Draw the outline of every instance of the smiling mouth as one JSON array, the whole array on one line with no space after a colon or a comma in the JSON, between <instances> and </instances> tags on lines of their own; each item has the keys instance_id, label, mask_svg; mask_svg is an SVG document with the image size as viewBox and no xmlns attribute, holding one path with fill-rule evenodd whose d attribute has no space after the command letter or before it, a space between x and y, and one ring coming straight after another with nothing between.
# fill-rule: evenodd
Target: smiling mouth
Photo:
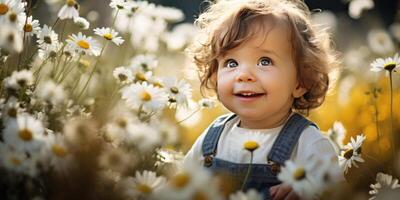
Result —
<instances>
[{"instance_id":1,"label":"smiling mouth","mask_svg":"<svg viewBox=\"0 0 400 200\"><path fill-rule=\"evenodd\" d=\"M233 95L240 97L248 98L255 97L259 97L265 95L265 93L255 93L249 92L245 92L243 93L236 93Z\"/></svg>"}]
</instances>

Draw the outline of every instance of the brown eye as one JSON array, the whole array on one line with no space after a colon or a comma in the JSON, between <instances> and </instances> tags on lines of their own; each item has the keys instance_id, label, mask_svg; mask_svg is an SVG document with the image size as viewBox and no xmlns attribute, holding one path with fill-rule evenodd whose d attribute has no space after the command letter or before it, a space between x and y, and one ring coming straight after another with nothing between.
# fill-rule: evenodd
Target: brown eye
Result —
<instances>
[{"instance_id":1,"label":"brown eye","mask_svg":"<svg viewBox=\"0 0 400 200\"><path fill-rule=\"evenodd\" d=\"M229 59L225 62L225 66L229 68L234 68L238 66L237 60L236 62L234 59Z\"/></svg>"},{"instance_id":2,"label":"brown eye","mask_svg":"<svg viewBox=\"0 0 400 200\"><path fill-rule=\"evenodd\" d=\"M266 57L262 57L262 59L261 57L257 65L260 66L268 66L272 65L272 60L270 58Z\"/></svg>"}]
</instances>

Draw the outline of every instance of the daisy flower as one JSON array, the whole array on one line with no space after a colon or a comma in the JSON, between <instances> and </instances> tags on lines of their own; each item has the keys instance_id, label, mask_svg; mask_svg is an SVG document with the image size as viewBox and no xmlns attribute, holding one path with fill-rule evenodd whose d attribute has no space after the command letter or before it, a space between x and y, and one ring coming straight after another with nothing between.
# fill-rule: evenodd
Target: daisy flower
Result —
<instances>
[{"instance_id":1,"label":"daisy flower","mask_svg":"<svg viewBox=\"0 0 400 200\"><path fill-rule=\"evenodd\" d=\"M123 84L127 84L132 82L133 80L133 75L131 70L125 67L123 67L122 66L114 69L113 74L114 78L120 83Z\"/></svg>"},{"instance_id":2,"label":"daisy flower","mask_svg":"<svg viewBox=\"0 0 400 200\"><path fill-rule=\"evenodd\" d=\"M315 169L315 160L308 161L307 163L296 163L290 160L285 162L285 166L281 168L281 172L278 175L278 179L284 183L290 185L297 194L302 197L307 199L311 199L317 195L319 191L317 191L316 182L312 173Z\"/></svg>"},{"instance_id":3,"label":"daisy flower","mask_svg":"<svg viewBox=\"0 0 400 200\"><path fill-rule=\"evenodd\" d=\"M2 109L2 113L3 112L1 116L3 117L3 122L7 122L5 121L11 118L14 119L16 119L17 116L25 111L25 109L21 108L20 104L16 98L12 96L11 96L4 105Z\"/></svg>"},{"instance_id":4,"label":"daisy flower","mask_svg":"<svg viewBox=\"0 0 400 200\"><path fill-rule=\"evenodd\" d=\"M164 83L163 85L165 90L169 96L168 98L169 98L168 102L170 107L172 108L176 108L179 106L188 106L188 101L191 99L192 95L192 89L190 84L183 80L178 81L175 77L166 77L163 82Z\"/></svg>"},{"instance_id":5,"label":"daisy flower","mask_svg":"<svg viewBox=\"0 0 400 200\"><path fill-rule=\"evenodd\" d=\"M345 150L339 158L339 163L342 168L343 168L345 173L347 173L348 169L353 165L357 167L358 167L357 162L364 162L364 161L361 157L361 147L363 142L366 138L363 134L357 136L355 141L353 137L351 137L351 142L350 142L345 146L344 147Z\"/></svg>"},{"instance_id":6,"label":"daisy flower","mask_svg":"<svg viewBox=\"0 0 400 200\"><path fill-rule=\"evenodd\" d=\"M153 77L151 72L151 77L149 72L148 71L145 75L145 77L147 73L149 77L148 79L146 76L145 80L146 78L146 81L156 87L163 88L164 86L163 79L159 77L154 76ZM141 73L139 71L139 73L137 72L136 71L137 75Z\"/></svg>"},{"instance_id":7,"label":"daisy flower","mask_svg":"<svg viewBox=\"0 0 400 200\"><path fill-rule=\"evenodd\" d=\"M35 119L27 113L16 116L18 117L14 120L8 120L7 124L5 125L3 138L6 144L10 145L19 150L33 151L39 149L43 143L44 128L41 121Z\"/></svg>"},{"instance_id":8,"label":"daisy flower","mask_svg":"<svg viewBox=\"0 0 400 200\"><path fill-rule=\"evenodd\" d=\"M346 130L341 122L335 121L332 128L327 131L328 135L331 140L335 142L335 143L339 149L343 148L343 142L346 132Z\"/></svg>"},{"instance_id":9,"label":"daisy flower","mask_svg":"<svg viewBox=\"0 0 400 200\"><path fill-rule=\"evenodd\" d=\"M65 171L66 169L70 167L73 157L66 143L66 141L64 135L60 134L49 133L45 138L46 146L46 152L49 159L50 165L50 166L54 167L55 170L61 172Z\"/></svg>"},{"instance_id":10,"label":"daisy flower","mask_svg":"<svg viewBox=\"0 0 400 200\"><path fill-rule=\"evenodd\" d=\"M126 13L128 16L132 16L137 10L139 7L138 3L134 1L127 1L125 4L124 8L125 8Z\"/></svg>"},{"instance_id":11,"label":"daisy flower","mask_svg":"<svg viewBox=\"0 0 400 200\"><path fill-rule=\"evenodd\" d=\"M168 96L165 91L152 85L149 85L145 82L140 83L132 84L122 89L122 99L126 100L127 105L133 109L137 109L142 106L145 111L155 111L160 110L164 108L168 100Z\"/></svg>"},{"instance_id":12,"label":"daisy flower","mask_svg":"<svg viewBox=\"0 0 400 200\"><path fill-rule=\"evenodd\" d=\"M26 166L25 161L26 163L27 158L26 154L22 151L19 151L15 149L4 143L0 142L0 166L4 167L8 170L21 173L25 171L26 170Z\"/></svg>"},{"instance_id":13,"label":"daisy flower","mask_svg":"<svg viewBox=\"0 0 400 200\"><path fill-rule=\"evenodd\" d=\"M344 181L344 178L343 173L340 167L337 163L337 157L336 155L328 156L324 155L326 156L320 157L319 156L316 162L316 166L319 166L314 170L313 171L313 178L314 176L316 182L315 187L316 187L318 191L324 191L328 188L336 184L340 181Z\"/></svg>"},{"instance_id":14,"label":"daisy flower","mask_svg":"<svg viewBox=\"0 0 400 200\"><path fill-rule=\"evenodd\" d=\"M167 120L154 120L156 121L151 121L150 124L152 126L157 127L162 139L163 145L172 145L177 143L179 139L178 131L177 128L176 124L171 122Z\"/></svg>"},{"instance_id":15,"label":"daisy flower","mask_svg":"<svg viewBox=\"0 0 400 200\"><path fill-rule=\"evenodd\" d=\"M96 34L106 39L107 40L111 41L117 45L118 46L120 45L125 41L121 38L123 37L118 36L118 31L117 33L114 29L102 27L103 28L98 28L94 29L95 34Z\"/></svg>"},{"instance_id":16,"label":"daisy flower","mask_svg":"<svg viewBox=\"0 0 400 200\"><path fill-rule=\"evenodd\" d=\"M200 100L199 99L198 103L200 107L200 108L204 109L202 108L211 108L215 107L216 101L212 99L206 98L204 98Z\"/></svg>"},{"instance_id":17,"label":"daisy flower","mask_svg":"<svg viewBox=\"0 0 400 200\"><path fill-rule=\"evenodd\" d=\"M146 171L140 172L136 171L135 177L128 177L121 181L119 185L122 187L124 193L127 197L135 199L137 198L141 199L142 198L148 198L150 197L166 183L166 179L165 178L161 176L157 176L155 172L144 170Z\"/></svg>"},{"instance_id":18,"label":"daisy flower","mask_svg":"<svg viewBox=\"0 0 400 200\"><path fill-rule=\"evenodd\" d=\"M149 152L153 150L158 146L160 146L161 142L161 136L159 132L154 126L150 126L149 124L143 123L137 122L139 123L132 123L127 125L127 133L124 142L129 145L133 145L137 147L141 152Z\"/></svg>"},{"instance_id":19,"label":"daisy flower","mask_svg":"<svg viewBox=\"0 0 400 200\"><path fill-rule=\"evenodd\" d=\"M182 165L179 169L169 180L166 185L159 190L155 195L155 199L174 200L199 199L213 199L217 200L222 199L218 191L218 186L216 181L213 177L211 173L201 166L195 163L191 163L187 162Z\"/></svg>"},{"instance_id":20,"label":"daisy flower","mask_svg":"<svg viewBox=\"0 0 400 200\"><path fill-rule=\"evenodd\" d=\"M57 16L62 20L65 19L74 19L78 17L79 17L78 6L79 8L79 6L75 0L66 0L66 2L64 6L60 9Z\"/></svg>"},{"instance_id":21,"label":"daisy flower","mask_svg":"<svg viewBox=\"0 0 400 200\"><path fill-rule=\"evenodd\" d=\"M66 95L62 86L57 84L50 80L38 86L38 89L36 89L36 94L38 98L49 103L53 105L59 105L63 103L65 99Z\"/></svg>"},{"instance_id":22,"label":"daisy flower","mask_svg":"<svg viewBox=\"0 0 400 200\"><path fill-rule=\"evenodd\" d=\"M154 70L157 66L158 65L158 61L155 56L156 55L148 54L143 54L135 56L131 60L131 67L134 68L138 68L142 71L145 72Z\"/></svg>"},{"instance_id":23,"label":"daisy flower","mask_svg":"<svg viewBox=\"0 0 400 200\"><path fill-rule=\"evenodd\" d=\"M19 25L23 31L24 31L26 35L31 36L38 34L40 31L41 30L40 25L38 20L33 20L32 16L29 16L25 25L25 20L21 21L20 21Z\"/></svg>"},{"instance_id":24,"label":"daisy flower","mask_svg":"<svg viewBox=\"0 0 400 200\"><path fill-rule=\"evenodd\" d=\"M11 8L14 4L15 2L8 0L0 0L0 16L4 16Z\"/></svg>"},{"instance_id":25,"label":"daisy flower","mask_svg":"<svg viewBox=\"0 0 400 200\"><path fill-rule=\"evenodd\" d=\"M159 162L157 163L171 163L175 164L180 162L183 161L183 160L185 156L182 152L175 151L171 149L169 149L163 148L165 149L160 149L156 150L156 155Z\"/></svg>"},{"instance_id":26,"label":"daisy flower","mask_svg":"<svg viewBox=\"0 0 400 200\"><path fill-rule=\"evenodd\" d=\"M125 0L111 0L110 4L109 5L111 8L120 10L125 9L125 8L127 5L127 1Z\"/></svg>"},{"instance_id":27,"label":"daisy flower","mask_svg":"<svg viewBox=\"0 0 400 200\"><path fill-rule=\"evenodd\" d=\"M39 58L43 60L47 59L48 58L53 58L57 57L57 53L58 53L62 46L62 44L57 41L49 45L46 45L45 48L39 48L38 53ZM64 49L64 54L69 51L68 50L66 46Z\"/></svg>"},{"instance_id":28,"label":"daisy flower","mask_svg":"<svg viewBox=\"0 0 400 200\"><path fill-rule=\"evenodd\" d=\"M44 25L40 32L37 35L38 39L37 42L39 46L41 49L45 49L50 46L54 44L58 43L58 36L52 29L52 28L46 25Z\"/></svg>"},{"instance_id":29,"label":"daisy flower","mask_svg":"<svg viewBox=\"0 0 400 200\"><path fill-rule=\"evenodd\" d=\"M151 71L144 72L141 67L137 66L133 67L130 67L130 69L132 72L135 84L137 82L146 82L150 83L155 86L158 87L164 86L163 85L163 83L159 82L161 84L152 84L155 82L152 82L156 79L153 75L153 72Z\"/></svg>"},{"instance_id":30,"label":"daisy flower","mask_svg":"<svg viewBox=\"0 0 400 200\"><path fill-rule=\"evenodd\" d=\"M361 14L363 10L368 10L373 8L374 6L374 2L371 0L351 0L349 6L349 14L352 18L356 19L360 18Z\"/></svg>"},{"instance_id":31,"label":"daisy flower","mask_svg":"<svg viewBox=\"0 0 400 200\"><path fill-rule=\"evenodd\" d=\"M378 181L374 184L371 184L370 186L372 190L369 191L369 194L374 195L368 200L380 199L379 197L380 195L379 194L380 190L382 192L386 191L386 192L400 188L400 184L397 182L400 181L396 178L392 177L392 175L386 174L379 172L376 176L376 181Z\"/></svg>"},{"instance_id":32,"label":"daisy flower","mask_svg":"<svg viewBox=\"0 0 400 200\"><path fill-rule=\"evenodd\" d=\"M85 18L81 17L76 17L75 19L74 17L74 22L80 29L87 30L89 28L90 24Z\"/></svg>"},{"instance_id":33,"label":"daisy flower","mask_svg":"<svg viewBox=\"0 0 400 200\"><path fill-rule=\"evenodd\" d=\"M263 196L254 189L250 189L245 193L242 191L237 191L236 193L232 194L229 196L229 200L262 200L263 198Z\"/></svg>"},{"instance_id":34,"label":"daisy flower","mask_svg":"<svg viewBox=\"0 0 400 200\"><path fill-rule=\"evenodd\" d=\"M391 38L391 37L387 31L380 29L375 29L368 32L367 39L369 45L372 51L378 54L383 55L394 52L395 50L395 46Z\"/></svg>"},{"instance_id":35,"label":"daisy flower","mask_svg":"<svg viewBox=\"0 0 400 200\"><path fill-rule=\"evenodd\" d=\"M18 22L26 19L25 8L26 2L22 2L21 0L0 0L0 19L2 18L6 20L8 22L12 24L17 24Z\"/></svg>"},{"instance_id":36,"label":"daisy flower","mask_svg":"<svg viewBox=\"0 0 400 200\"><path fill-rule=\"evenodd\" d=\"M95 40L91 37L90 36L88 37L79 32L78 35L72 34L68 40L67 38L68 46L69 46L76 50L77 52L89 55L99 56L100 54L101 49L99 46L99 45L96 40Z\"/></svg>"},{"instance_id":37,"label":"daisy flower","mask_svg":"<svg viewBox=\"0 0 400 200\"><path fill-rule=\"evenodd\" d=\"M7 24L2 24L2 29L0 32L0 48L2 48L12 52L21 52L23 49L23 35L21 31L19 30L17 26L15 26L5 23Z\"/></svg>"},{"instance_id":38,"label":"daisy flower","mask_svg":"<svg viewBox=\"0 0 400 200\"><path fill-rule=\"evenodd\" d=\"M380 58L377 59L371 63L371 71L378 72L383 70L392 71L398 69L396 68L400 68L400 56L397 54L396 53L393 57L389 57L384 59Z\"/></svg>"},{"instance_id":39,"label":"daisy flower","mask_svg":"<svg viewBox=\"0 0 400 200\"><path fill-rule=\"evenodd\" d=\"M119 114L116 119L115 119L111 122L107 123L107 124L104 129L104 133L103 137L107 142L111 142L114 146L117 146L123 142L124 142L128 134L128 130L129 124L137 123L137 120L129 115L125 114L120 114L119 112Z\"/></svg>"},{"instance_id":40,"label":"daisy flower","mask_svg":"<svg viewBox=\"0 0 400 200\"><path fill-rule=\"evenodd\" d=\"M99 167L106 170L110 170L123 173L127 169L132 166L135 166L137 162L136 162L133 154L129 152L124 148L120 148L110 145L104 145L104 147L98 158Z\"/></svg>"},{"instance_id":41,"label":"daisy flower","mask_svg":"<svg viewBox=\"0 0 400 200\"><path fill-rule=\"evenodd\" d=\"M23 88L25 88L33 84L33 75L31 71L24 69L25 70L18 71L14 71L11 76L5 79L4 82L6 88L16 90Z\"/></svg>"}]
</instances>

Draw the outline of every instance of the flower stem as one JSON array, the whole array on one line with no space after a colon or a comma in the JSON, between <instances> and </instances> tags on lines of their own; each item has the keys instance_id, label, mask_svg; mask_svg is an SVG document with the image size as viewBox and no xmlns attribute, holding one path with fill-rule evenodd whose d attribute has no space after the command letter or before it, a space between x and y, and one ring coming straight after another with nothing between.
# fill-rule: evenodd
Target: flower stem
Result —
<instances>
[{"instance_id":1,"label":"flower stem","mask_svg":"<svg viewBox=\"0 0 400 200\"><path fill-rule=\"evenodd\" d=\"M200 107L198 108L193 112L189 115L183 119L177 122L177 124L179 124L185 121L191 117L200 110Z\"/></svg>"},{"instance_id":2,"label":"flower stem","mask_svg":"<svg viewBox=\"0 0 400 200\"><path fill-rule=\"evenodd\" d=\"M389 73L390 91L390 118L391 128L391 132L392 140L391 138L392 148L392 155L394 158L395 154L395 138L396 138L394 134L393 117L393 89L392 70L390 70Z\"/></svg>"},{"instance_id":3,"label":"flower stem","mask_svg":"<svg viewBox=\"0 0 400 200\"><path fill-rule=\"evenodd\" d=\"M55 73L54 80L57 81L61 76L65 70L65 69L67 62L68 56L65 56L64 61L63 59L63 63L59 72Z\"/></svg>"},{"instance_id":4,"label":"flower stem","mask_svg":"<svg viewBox=\"0 0 400 200\"><path fill-rule=\"evenodd\" d=\"M88 79L85 84L83 88L79 94L77 98L78 102L79 101L82 95L86 89L90 81L93 76L94 72L95 72L101 56L102 56L104 50L107 45L107 41L106 41L102 48L100 53L91 72Z\"/></svg>"},{"instance_id":5,"label":"flower stem","mask_svg":"<svg viewBox=\"0 0 400 200\"><path fill-rule=\"evenodd\" d=\"M66 70L66 72L62 75L64 76L60 76L60 81L59 79L58 84L62 84L61 83L67 76L71 71L73 71L74 68L73 67L71 64L71 62L72 58L71 58L66 62L68 63L66 67L65 66Z\"/></svg>"},{"instance_id":6,"label":"flower stem","mask_svg":"<svg viewBox=\"0 0 400 200\"><path fill-rule=\"evenodd\" d=\"M54 23L51 28L53 31L56 24L57 24L60 18L58 16L56 20Z\"/></svg>"},{"instance_id":7,"label":"flower stem","mask_svg":"<svg viewBox=\"0 0 400 200\"><path fill-rule=\"evenodd\" d=\"M242 184L241 188L242 192L245 186L249 176L251 172L252 163L253 159L253 153L251 150L250 154L251 152L251 157L249 166L244 180Z\"/></svg>"}]
</instances>

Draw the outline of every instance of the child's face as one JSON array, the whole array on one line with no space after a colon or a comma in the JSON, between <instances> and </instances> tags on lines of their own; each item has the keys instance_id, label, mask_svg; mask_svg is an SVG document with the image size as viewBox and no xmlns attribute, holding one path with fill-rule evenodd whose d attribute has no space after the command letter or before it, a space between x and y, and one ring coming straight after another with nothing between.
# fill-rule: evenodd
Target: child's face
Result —
<instances>
[{"instance_id":1,"label":"child's face","mask_svg":"<svg viewBox=\"0 0 400 200\"><path fill-rule=\"evenodd\" d=\"M235 113L240 117L242 127L251 128L271 128L279 125L284 122L292 106L294 98L302 96L305 90L299 86L296 74L296 69L292 56L292 48L290 42L289 31L287 27L277 22L274 27L268 32L266 36L261 33L262 31L246 42L235 48L228 51L225 55L218 58L217 87L217 91L220 100L226 108Z\"/></svg>"}]
</instances>

